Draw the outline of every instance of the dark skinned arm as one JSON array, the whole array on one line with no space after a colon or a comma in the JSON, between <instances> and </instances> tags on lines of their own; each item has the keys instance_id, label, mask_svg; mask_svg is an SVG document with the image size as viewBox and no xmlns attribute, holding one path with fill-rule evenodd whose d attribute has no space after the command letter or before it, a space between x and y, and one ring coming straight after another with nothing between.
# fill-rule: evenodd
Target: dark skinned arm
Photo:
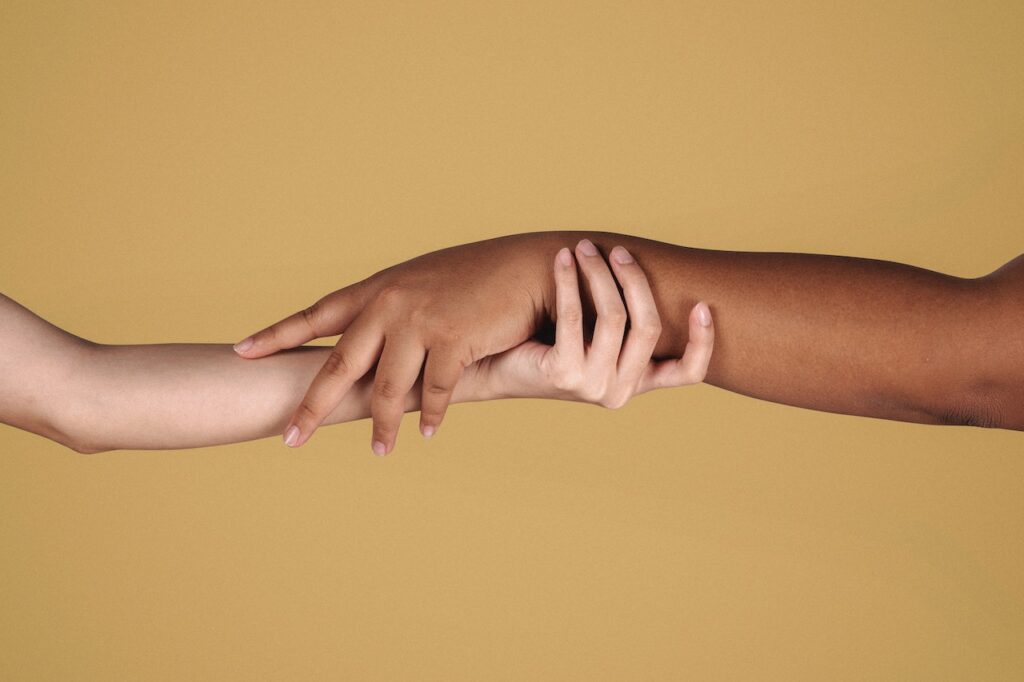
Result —
<instances>
[{"instance_id":1,"label":"dark skinned arm","mask_svg":"<svg viewBox=\"0 0 1024 682\"><path fill-rule=\"evenodd\" d=\"M1024 430L1024 255L980 278L961 278L895 262L816 254L732 252L688 248L619 234L580 232L553 234L550 249L588 237L606 255L614 245L624 245L649 275L664 328L655 353L670 355L685 347L687 325L675 311L686 310L688 301L707 300L716 319L718 340L705 382L745 395L817 410L931 424L957 424ZM551 300L546 290L543 295L544 314L551 315Z\"/></svg>"},{"instance_id":2,"label":"dark skinned arm","mask_svg":"<svg viewBox=\"0 0 1024 682\"><path fill-rule=\"evenodd\" d=\"M388 450L394 446L404 397L423 373L420 428L426 436L439 428L453 390L466 366L540 334L557 314L546 264L561 247L573 247L581 266L622 246L648 274L663 324L655 352L659 358L678 355L687 343L685 314L699 299L709 303L721 331L707 382L749 396L812 409L922 423L979 425L1024 430L1024 263L1019 258L985 277L963 278L898 263L861 258L808 254L732 252L689 248L632 236L605 232L563 231L519 234L445 248L396 265L330 294L236 344L239 355L255 360L321 337L343 334L294 411L285 432L299 434L287 443L301 447L359 378L376 365L371 406L374 442ZM591 242L601 251L590 256L584 250Z\"/></svg>"}]
</instances>

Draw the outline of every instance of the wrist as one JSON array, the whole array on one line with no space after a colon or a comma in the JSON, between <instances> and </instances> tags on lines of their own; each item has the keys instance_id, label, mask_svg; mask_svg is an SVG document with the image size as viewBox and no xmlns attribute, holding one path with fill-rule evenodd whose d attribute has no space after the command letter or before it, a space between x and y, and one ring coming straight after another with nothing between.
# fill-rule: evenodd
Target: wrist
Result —
<instances>
[{"instance_id":1,"label":"wrist","mask_svg":"<svg viewBox=\"0 0 1024 682\"><path fill-rule=\"evenodd\" d=\"M524 284L534 301L535 329L541 328L545 323L556 319L556 305L555 286L552 270L555 255L563 247L573 250L579 241L586 238L595 243L605 256L615 244L622 243L630 237L614 233L580 230L564 230L517 234L510 237L521 245L522 265L524 276ZM589 296L583 295L584 313L592 317L593 311ZM585 288L586 282L580 284Z\"/></svg>"}]
</instances>

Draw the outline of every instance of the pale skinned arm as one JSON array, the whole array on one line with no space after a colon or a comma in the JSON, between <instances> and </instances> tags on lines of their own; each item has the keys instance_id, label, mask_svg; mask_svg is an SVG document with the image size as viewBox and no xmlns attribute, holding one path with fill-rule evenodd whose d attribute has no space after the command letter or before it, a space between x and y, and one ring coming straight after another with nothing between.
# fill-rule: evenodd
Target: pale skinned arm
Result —
<instances>
[{"instance_id":1,"label":"pale skinned arm","mask_svg":"<svg viewBox=\"0 0 1024 682\"><path fill-rule=\"evenodd\" d=\"M37 434L85 454L117 449L178 449L251 440L279 432L288 416L282 406L302 393L329 349L307 347L280 354L261 368L238 358L227 344L100 345L78 338L52 325L7 297L0 296L0 421ZM358 419L366 415L365 391L372 376L357 383L351 398L341 402L325 421L330 424ZM466 400L475 385L472 381L460 389L457 399ZM414 396L409 397L409 409L416 409Z\"/></svg>"},{"instance_id":2,"label":"pale skinned arm","mask_svg":"<svg viewBox=\"0 0 1024 682\"><path fill-rule=\"evenodd\" d=\"M52 439L84 454L117 449L177 449L246 441L279 433L291 413L290 405L299 399L329 353L331 348L305 347L277 354L257 364L238 357L227 344L99 345L66 333L5 296L0 297L0 421ZM624 340L616 321L603 321L609 333L587 345L580 323L582 306L575 265L567 250L559 253L553 264L556 304L565 312L553 346L529 340L519 346L471 365L453 396L454 402L527 397L572 400L616 407L640 392L701 382L708 368L714 336L706 304L689 311L695 340L680 360L650 361L661 320L641 268L615 268L626 302L622 303L608 267L590 269L587 280L603 305L625 305L637 323ZM330 424L355 420L369 416L373 374L362 377L324 422ZM419 409L419 390L406 394L403 409L410 412Z\"/></svg>"}]
</instances>

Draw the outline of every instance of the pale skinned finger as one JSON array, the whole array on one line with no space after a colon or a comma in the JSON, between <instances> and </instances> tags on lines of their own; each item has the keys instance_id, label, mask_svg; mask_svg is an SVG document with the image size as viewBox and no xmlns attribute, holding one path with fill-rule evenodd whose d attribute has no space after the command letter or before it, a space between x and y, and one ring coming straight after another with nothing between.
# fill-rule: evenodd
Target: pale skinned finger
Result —
<instances>
[{"instance_id":1,"label":"pale skinned finger","mask_svg":"<svg viewBox=\"0 0 1024 682\"><path fill-rule=\"evenodd\" d=\"M617 366L619 383L632 391L638 384L649 362L661 334L662 326L653 295L646 275L627 250L619 245L610 252L610 261L614 273L623 290L630 321L630 328L619 357Z\"/></svg>"},{"instance_id":2,"label":"pale skinned finger","mask_svg":"<svg viewBox=\"0 0 1024 682\"><path fill-rule=\"evenodd\" d=\"M576 249L577 260L587 279L595 308L596 316L595 328L589 354L593 354L599 363L613 365L617 360L622 343L626 320L626 310L607 264L590 240L584 239L579 242Z\"/></svg>"},{"instance_id":3,"label":"pale skinned finger","mask_svg":"<svg viewBox=\"0 0 1024 682\"><path fill-rule=\"evenodd\" d=\"M556 255L554 266L554 277L556 288L556 306L557 316L555 332L555 348L559 361L571 366L581 366L584 355L584 349L582 323L582 308L578 277L573 256L568 248L563 248Z\"/></svg>"},{"instance_id":4,"label":"pale skinned finger","mask_svg":"<svg viewBox=\"0 0 1024 682\"><path fill-rule=\"evenodd\" d=\"M388 454L394 448L400 423L405 411L406 398L416 382L423 364L426 351L421 342L409 335L398 335L386 338L375 374L371 399L371 414L373 421L372 451L378 455Z\"/></svg>"},{"instance_id":5,"label":"pale skinned finger","mask_svg":"<svg viewBox=\"0 0 1024 682\"><path fill-rule=\"evenodd\" d=\"M383 332L376 322L365 316L359 316L338 342L309 387L302 401L294 413L284 433L285 443L294 448L305 443L328 415L339 403L355 382L367 373L379 356L383 342Z\"/></svg>"},{"instance_id":6,"label":"pale skinned finger","mask_svg":"<svg viewBox=\"0 0 1024 682\"><path fill-rule=\"evenodd\" d=\"M289 316L235 344L234 351L241 356L248 358L258 358L267 356L283 349L296 347L314 339L343 333L362 310L361 286L352 285L323 297L310 306Z\"/></svg>"},{"instance_id":7,"label":"pale skinned finger","mask_svg":"<svg viewBox=\"0 0 1024 682\"><path fill-rule=\"evenodd\" d=\"M710 310L706 303L702 301L695 305L690 314L688 325L689 338L682 357L651 364L642 378L638 394L658 388L667 388L701 383L705 379L714 347L715 329Z\"/></svg>"},{"instance_id":8,"label":"pale skinned finger","mask_svg":"<svg viewBox=\"0 0 1024 682\"><path fill-rule=\"evenodd\" d=\"M425 365L421 401L420 428L421 434L427 438L432 437L442 423L453 392L464 371L464 364L454 352L448 350L432 348L428 353Z\"/></svg>"}]
</instances>

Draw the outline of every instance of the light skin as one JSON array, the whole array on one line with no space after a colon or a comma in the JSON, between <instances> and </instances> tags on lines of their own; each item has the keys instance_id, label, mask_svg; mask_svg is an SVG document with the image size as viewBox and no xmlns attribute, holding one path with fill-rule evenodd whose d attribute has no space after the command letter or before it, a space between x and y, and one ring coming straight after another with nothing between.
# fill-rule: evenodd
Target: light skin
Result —
<instances>
[{"instance_id":1,"label":"light skin","mask_svg":"<svg viewBox=\"0 0 1024 682\"><path fill-rule=\"evenodd\" d=\"M624 246L649 276L656 305L664 313L654 357L680 353L690 339L685 311L699 298L709 303L721 335L707 383L761 399L818 410L928 424L960 424L1024 430L1024 255L981 277L962 278L895 262L818 254L737 252L695 249L622 234L576 231L520 234L443 249L396 265L328 295L236 344L236 352L248 359L263 358L318 338L344 333L290 416L283 433L287 444L297 447L307 442L323 419L372 365L377 367L372 393L373 449L386 452L394 448L404 395L410 390L422 391L421 433L435 432L465 369L480 359L516 346L558 317L551 280L538 266L543 255L571 245L584 273L606 253L615 264L614 245ZM623 312L613 307L595 312L618 322ZM596 308L586 305L583 319L592 321ZM413 386L422 369L424 379L419 389Z\"/></svg>"},{"instance_id":2,"label":"light skin","mask_svg":"<svg viewBox=\"0 0 1024 682\"><path fill-rule=\"evenodd\" d=\"M252 440L280 432L290 416L290 405L297 401L332 349L309 346L281 352L256 364L238 357L227 344L100 345L60 330L7 297L0 297L0 421L51 439L85 454L118 449L178 449ZM552 345L529 339L503 353L486 357L466 367L452 397L453 402L530 397L579 401L616 408L635 395L655 389L699 383L706 374L714 343L714 327L706 304L700 303L688 310L691 340L681 358L653 361L651 356L662 325L647 279L637 263L615 268L615 278L607 268L589 268L584 277L590 293L589 306L616 311L616 303L628 309L633 325L624 338L615 319L596 320L604 332L588 342L584 334L581 296L576 262L565 248L546 260L560 318ZM322 422L330 424L366 418L371 412L374 376L370 373L358 379ZM419 410L421 393L418 380L403 397L402 411Z\"/></svg>"}]
</instances>

